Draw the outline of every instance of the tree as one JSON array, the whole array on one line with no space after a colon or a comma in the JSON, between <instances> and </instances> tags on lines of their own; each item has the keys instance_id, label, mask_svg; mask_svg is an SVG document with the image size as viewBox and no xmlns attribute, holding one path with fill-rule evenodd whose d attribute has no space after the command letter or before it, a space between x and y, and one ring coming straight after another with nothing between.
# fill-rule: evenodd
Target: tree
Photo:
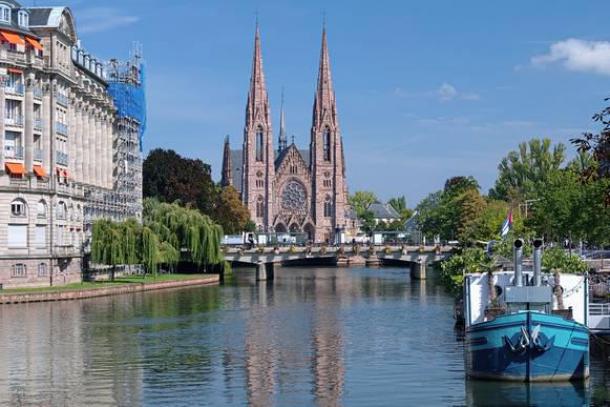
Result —
<instances>
[{"instance_id":1,"label":"tree","mask_svg":"<svg viewBox=\"0 0 610 407\"><path fill-rule=\"evenodd\" d=\"M403 223L411 217L413 213L413 211L407 207L406 198L403 196L399 196L401 197L391 198L388 203L400 216L400 222ZM394 230L400 230L398 229L391 229Z\"/></svg>"},{"instance_id":2,"label":"tree","mask_svg":"<svg viewBox=\"0 0 610 407\"><path fill-rule=\"evenodd\" d=\"M237 191L232 186L228 186L223 188L218 196L214 219L222 226L225 233L230 234L241 232L246 230L247 224L250 219L250 214L247 207L243 204Z\"/></svg>"},{"instance_id":3,"label":"tree","mask_svg":"<svg viewBox=\"0 0 610 407\"><path fill-rule=\"evenodd\" d=\"M501 162L498 167L499 174L495 184L489 193L490 197L507 201L521 202L527 199L533 199L538 197L540 190L551 175L560 169L565 159L565 145L560 143L551 147L551 140L546 138L541 140L535 139L519 144L519 151L511 151Z\"/></svg>"},{"instance_id":4,"label":"tree","mask_svg":"<svg viewBox=\"0 0 610 407\"><path fill-rule=\"evenodd\" d=\"M348 201L356 213L357 217L362 217L372 204L378 202L376 195L372 192L368 191L356 191L353 195L348 198Z\"/></svg>"},{"instance_id":5,"label":"tree","mask_svg":"<svg viewBox=\"0 0 610 407\"><path fill-rule=\"evenodd\" d=\"M199 209L205 214L210 215L214 213L217 197L217 192L211 177L211 167L200 160L184 158L172 150L154 149L149 154L143 164L143 196L155 198L162 202L172 203L178 201L185 205L190 205Z\"/></svg>"}]
</instances>

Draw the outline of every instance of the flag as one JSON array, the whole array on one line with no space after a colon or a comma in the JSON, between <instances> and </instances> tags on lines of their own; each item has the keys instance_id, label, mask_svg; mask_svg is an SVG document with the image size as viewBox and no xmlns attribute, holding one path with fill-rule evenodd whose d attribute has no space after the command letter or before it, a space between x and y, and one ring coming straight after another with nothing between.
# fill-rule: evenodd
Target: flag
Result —
<instances>
[{"instance_id":1,"label":"flag","mask_svg":"<svg viewBox=\"0 0 610 407\"><path fill-rule=\"evenodd\" d=\"M512 213L511 209L507 215L507 216L502 225L501 232L501 237L505 237L511 229L513 221Z\"/></svg>"}]
</instances>

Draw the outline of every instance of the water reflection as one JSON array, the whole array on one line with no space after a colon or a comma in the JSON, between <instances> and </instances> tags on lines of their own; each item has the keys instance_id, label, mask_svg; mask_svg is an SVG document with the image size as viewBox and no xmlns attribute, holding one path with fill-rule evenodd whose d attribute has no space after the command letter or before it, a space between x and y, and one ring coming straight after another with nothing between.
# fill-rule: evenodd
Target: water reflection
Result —
<instances>
[{"instance_id":1,"label":"water reflection","mask_svg":"<svg viewBox=\"0 0 610 407\"><path fill-rule=\"evenodd\" d=\"M583 383L519 383L488 381L466 380L466 400L468 406L496 406L500 407L517 406L588 406L590 402L587 391L587 385Z\"/></svg>"},{"instance_id":2,"label":"water reflection","mask_svg":"<svg viewBox=\"0 0 610 407\"><path fill-rule=\"evenodd\" d=\"M607 364L592 359L591 389L570 385L517 385L464 381L461 334L453 330L453 299L432 281L411 281L405 269L380 269L288 268L279 270L273 283L256 283L252 271L237 271L225 286L162 291L73 302L0 306L0 405L88 406L167 405L250 405L257 406L288 405L352 406L389 405L546 405L548 400L560 405L576 405L605 403L610 376Z\"/></svg>"}]
</instances>

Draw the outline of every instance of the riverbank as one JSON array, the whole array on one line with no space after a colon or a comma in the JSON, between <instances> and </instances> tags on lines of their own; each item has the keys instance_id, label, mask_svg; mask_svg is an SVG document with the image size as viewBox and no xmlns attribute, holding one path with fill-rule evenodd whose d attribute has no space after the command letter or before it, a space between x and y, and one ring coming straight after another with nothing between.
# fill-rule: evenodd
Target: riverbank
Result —
<instances>
[{"instance_id":1,"label":"riverbank","mask_svg":"<svg viewBox=\"0 0 610 407\"><path fill-rule=\"evenodd\" d=\"M219 275L213 274L164 274L160 275L143 277L139 276L122 277L112 281L85 282L53 287L8 289L0 291L0 304L10 304L34 302L59 301L73 300L145 291L192 286L211 285L219 283L220 279Z\"/></svg>"}]
</instances>

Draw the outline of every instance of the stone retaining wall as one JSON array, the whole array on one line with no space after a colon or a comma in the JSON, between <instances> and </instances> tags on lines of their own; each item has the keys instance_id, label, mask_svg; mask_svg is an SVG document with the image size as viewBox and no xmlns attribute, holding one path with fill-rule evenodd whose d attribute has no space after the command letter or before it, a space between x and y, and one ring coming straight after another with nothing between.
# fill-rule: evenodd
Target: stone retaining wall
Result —
<instances>
[{"instance_id":1,"label":"stone retaining wall","mask_svg":"<svg viewBox=\"0 0 610 407\"><path fill-rule=\"evenodd\" d=\"M192 279L188 280L170 281L151 283L131 283L124 285L112 287L88 289L51 292L43 292L4 294L0 294L0 304L11 304L33 302L60 301L81 299L145 291L173 288L184 287L218 284L220 280L218 275L212 275L202 278Z\"/></svg>"}]
</instances>

